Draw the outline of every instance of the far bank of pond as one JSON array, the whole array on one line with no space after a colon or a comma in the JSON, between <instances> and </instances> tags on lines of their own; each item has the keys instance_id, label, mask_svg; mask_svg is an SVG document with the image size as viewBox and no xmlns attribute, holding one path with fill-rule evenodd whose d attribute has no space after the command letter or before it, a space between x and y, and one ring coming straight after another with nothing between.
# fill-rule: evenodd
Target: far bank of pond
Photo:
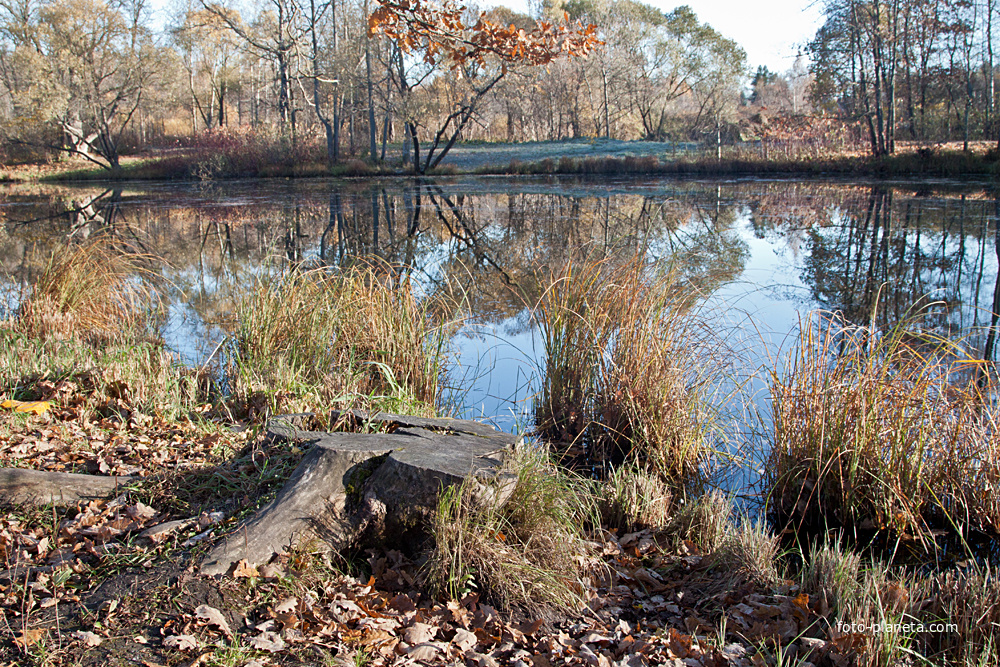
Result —
<instances>
[{"instance_id":1,"label":"far bank of pond","mask_svg":"<svg viewBox=\"0 0 1000 667\"><path fill-rule=\"evenodd\" d=\"M994 142L973 142L967 151L959 144L901 144L893 155L874 157L861 150L836 153L799 141L744 142L719 148L692 142L623 141L603 138L583 138L557 141L510 143L457 143L438 167L425 174L414 174L412 167L404 164L401 144L394 144L376 163L360 156L346 158L331 166L318 157L304 158L284 143L232 141L209 147L177 147L150 150L144 154L121 157L121 169L110 171L85 160L70 160L46 164L13 166L0 170L0 181L19 182L132 181L212 181L248 178L299 178L444 177L458 175L573 175L585 177L632 176L680 178L766 177L805 178L830 177L883 179L906 178L995 178L1000 175L1000 154Z\"/></svg>"}]
</instances>

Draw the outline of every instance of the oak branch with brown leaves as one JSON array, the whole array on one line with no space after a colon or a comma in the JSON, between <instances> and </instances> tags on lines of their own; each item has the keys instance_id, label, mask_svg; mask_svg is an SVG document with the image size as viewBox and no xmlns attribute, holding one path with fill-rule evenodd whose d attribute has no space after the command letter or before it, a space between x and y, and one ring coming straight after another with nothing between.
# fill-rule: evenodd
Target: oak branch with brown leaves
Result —
<instances>
[{"instance_id":1,"label":"oak branch with brown leaves","mask_svg":"<svg viewBox=\"0 0 1000 667\"><path fill-rule=\"evenodd\" d=\"M379 7L368 17L368 37L382 35L394 41L402 53L422 56L423 63L432 67L446 67L470 82L467 92L433 135L425 157L421 160L418 120L410 114L406 121L408 138L414 150L413 162L416 173L424 173L438 165L460 136L462 130L474 117L478 104L513 67L545 65L561 57L583 57L600 45L596 26L538 21L534 29L528 30L491 21L485 13L480 13L472 26L468 25L465 7L449 0L441 3L418 0L378 0ZM401 67L395 80L402 96L407 98L412 89ZM470 67L476 71L476 76L469 76Z\"/></svg>"}]
</instances>

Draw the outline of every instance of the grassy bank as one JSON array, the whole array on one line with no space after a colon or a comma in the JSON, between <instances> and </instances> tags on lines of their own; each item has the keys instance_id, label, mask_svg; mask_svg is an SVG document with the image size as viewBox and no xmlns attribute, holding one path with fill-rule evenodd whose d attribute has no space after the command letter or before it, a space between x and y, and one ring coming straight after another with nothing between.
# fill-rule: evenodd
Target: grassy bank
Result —
<instances>
[{"instance_id":1,"label":"grassy bank","mask_svg":"<svg viewBox=\"0 0 1000 667\"><path fill-rule=\"evenodd\" d=\"M497 175L658 176L841 176L878 178L944 178L964 176L994 177L1000 174L1000 158L995 150L966 151L948 147L920 147L877 158L861 154L816 154L774 150L767 153L752 145L725 146L720 157L711 149L673 153L666 143L594 141L589 151L580 151L581 140L532 144L473 145L465 156L461 143L447 160L428 176L463 174ZM409 176L413 173L403 166L399 145L394 146L385 161L374 162L362 156L352 157L330 166L320 146L310 143L293 145L280 137L258 137L244 133L218 133L185 146L175 147L145 156L124 157L120 170L111 172L84 161L7 168L0 177L4 181L180 180L197 181L243 178L287 178Z\"/></svg>"},{"instance_id":2,"label":"grassy bank","mask_svg":"<svg viewBox=\"0 0 1000 667\"><path fill-rule=\"evenodd\" d=\"M751 514L709 484L717 446L715 383L732 370L711 358L730 355L713 337L696 295L670 271L638 261L580 260L540 271L529 308L538 324L547 357L534 414L540 441L521 445L507 456L502 474L443 490L425 541L382 552L325 556L307 543L262 568L247 566L218 581L189 572L213 531L227 528L274 495L309 445L259 440L253 431L273 413L351 407L432 414L439 410L453 327L436 314L455 310L420 299L392 267L376 262L341 269L267 270L229 286L231 308L213 374L174 363L157 334L164 318L150 258L95 240L49 257L0 330L0 399L46 402L33 412L0 411L0 455L3 465L137 477L121 498L65 508L7 508L0 539L7 574L0 576L0 599L10 631L0 651L16 664L87 664L94 648L94 665L137 653L149 664L245 665L251 662L390 664L512 661L542 654L552 664L662 664L679 659L703 665L859 664L999 665L1000 586L989 564L961 546L974 532L998 538L1000 517L995 510L997 414L975 363L956 345L905 326L889 332L842 328L826 320L804 324L798 346L768 372L774 414L756 424L758 456L766 455L767 516ZM875 544L919 544L922 561L905 563ZM139 532L177 520L166 538L139 538ZM945 550L936 543L942 532L954 539Z\"/></svg>"}]
</instances>

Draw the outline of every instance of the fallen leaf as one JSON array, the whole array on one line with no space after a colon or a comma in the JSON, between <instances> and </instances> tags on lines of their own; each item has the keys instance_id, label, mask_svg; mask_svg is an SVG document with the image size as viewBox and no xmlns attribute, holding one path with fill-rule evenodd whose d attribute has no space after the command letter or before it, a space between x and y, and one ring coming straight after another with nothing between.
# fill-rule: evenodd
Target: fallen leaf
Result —
<instances>
[{"instance_id":1,"label":"fallen leaf","mask_svg":"<svg viewBox=\"0 0 1000 667\"><path fill-rule=\"evenodd\" d=\"M286 643L278 633L268 631L264 631L259 635L250 639L249 643L252 648L273 653L286 649Z\"/></svg>"},{"instance_id":2,"label":"fallen leaf","mask_svg":"<svg viewBox=\"0 0 1000 667\"><path fill-rule=\"evenodd\" d=\"M401 593L396 595L389 601L389 605L391 608L403 613L416 610L416 606L409 596Z\"/></svg>"},{"instance_id":3,"label":"fallen leaf","mask_svg":"<svg viewBox=\"0 0 1000 667\"><path fill-rule=\"evenodd\" d=\"M405 642L411 645L416 645L425 643L433 639L437 632L437 627L427 624L418 622L406 629L403 636Z\"/></svg>"},{"instance_id":4,"label":"fallen leaf","mask_svg":"<svg viewBox=\"0 0 1000 667\"><path fill-rule=\"evenodd\" d=\"M233 573L233 578L257 578L261 576L258 570L255 566L251 565L245 560L241 559L237 563Z\"/></svg>"},{"instance_id":5,"label":"fallen leaf","mask_svg":"<svg viewBox=\"0 0 1000 667\"><path fill-rule=\"evenodd\" d=\"M36 629L30 629L26 630L15 638L15 643L25 650L30 646L39 642L45 634L45 630L40 628Z\"/></svg>"},{"instance_id":6,"label":"fallen leaf","mask_svg":"<svg viewBox=\"0 0 1000 667\"><path fill-rule=\"evenodd\" d=\"M51 409L51 404L46 401L24 402L13 400L6 400L0 403L0 408L11 409L18 413L32 413L38 415L43 414Z\"/></svg>"},{"instance_id":7,"label":"fallen leaf","mask_svg":"<svg viewBox=\"0 0 1000 667\"><path fill-rule=\"evenodd\" d=\"M298 599L294 596L283 599L279 604L275 606L274 611L278 613L290 613L296 610L298 606Z\"/></svg>"},{"instance_id":8,"label":"fallen leaf","mask_svg":"<svg viewBox=\"0 0 1000 667\"><path fill-rule=\"evenodd\" d=\"M86 646L95 647L100 645L103 640L100 636L92 632L79 630L70 634L75 639L82 641Z\"/></svg>"},{"instance_id":9,"label":"fallen leaf","mask_svg":"<svg viewBox=\"0 0 1000 667\"><path fill-rule=\"evenodd\" d=\"M213 607L206 605L200 605L195 611L197 617L202 620L206 621L210 625L217 627L220 631L228 637L232 636L232 632L225 618L219 610Z\"/></svg>"},{"instance_id":10,"label":"fallen leaf","mask_svg":"<svg viewBox=\"0 0 1000 667\"><path fill-rule=\"evenodd\" d=\"M182 651L188 651L196 649L198 646L198 641L194 636L188 635L173 635L166 637L163 641L163 646L166 648L170 648Z\"/></svg>"},{"instance_id":11,"label":"fallen leaf","mask_svg":"<svg viewBox=\"0 0 1000 667\"><path fill-rule=\"evenodd\" d=\"M441 652L439 647L430 643L423 643L418 645L414 646L407 650L408 657L414 660L421 661L432 661L436 659Z\"/></svg>"},{"instance_id":12,"label":"fallen leaf","mask_svg":"<svg viewBox=\"0 0 1000 667\"><path fill-rule=\"evenodd\" d=\"M478 643L478 639L474 633L464 629L460 628L456 630L455 635L452 640L452 643L463 653L475 647Z\"/></svg>"}]
</instances>

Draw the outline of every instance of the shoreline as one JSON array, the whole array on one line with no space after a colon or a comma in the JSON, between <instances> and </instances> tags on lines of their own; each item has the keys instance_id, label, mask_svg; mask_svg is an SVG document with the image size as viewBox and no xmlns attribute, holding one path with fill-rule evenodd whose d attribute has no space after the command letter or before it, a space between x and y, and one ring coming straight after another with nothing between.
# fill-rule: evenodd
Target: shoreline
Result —
<instances>
[{"instance_id":1,"label":"shoreline","mask_svg":"<svg viewBox=\"0 0 1000 667\"><path fill-rule=\"evenodd\" d=\"M193 182L264 178L428 178L446 176L638 176L701 177L868 178L878 180L931 178L1000 178L1000 154L994 150L965 152L959 149L917 149L879 158L855 155L835 155L826 157L767 159L749 156L737 147L738 154L717 159L714 155L651 153L650 142L614 142L609 148L599 143L588 144L593 154L569 154L580 142L550 142L539 148L538 144L478 144L458 146L442 165L421 175L403 167L397 155L378 165L353 157L331 167L317 162L291 164L269 163L245 164L237 155L218 157L195 151L181 155L125 157L123 167L115 172L95 167L83 160L41 165L24 165L0 169L0 183L56 183L106 181L158 181ZM513 152L525 158L491 159L493 153L504 155ZM204 167L209 158L214 161L211 170ZM627 154L637 149L639 154Z\"/></svg>"}]
</instances>

